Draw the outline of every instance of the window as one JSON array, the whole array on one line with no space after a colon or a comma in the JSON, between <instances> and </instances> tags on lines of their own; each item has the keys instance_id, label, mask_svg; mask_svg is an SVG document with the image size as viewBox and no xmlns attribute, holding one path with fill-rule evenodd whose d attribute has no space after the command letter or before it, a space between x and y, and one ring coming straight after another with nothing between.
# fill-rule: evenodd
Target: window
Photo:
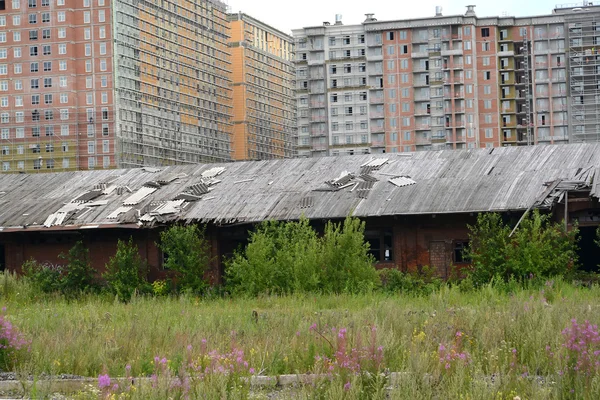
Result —
<instances>
[{"instance_id":1,"label":"window","mask_svg":"<svg viewBox=\"0 0 600 400\"><path fill-rule=\"evenodd\" d=\"M47 23L50 22L50 14L49 12L46 12L42 13L42 21L43 23Z\"/></svg>"},{"instance_id":2,"label":"window","mask_svg":"<svg viewBox=\"0 0 600 400\"><path fill-rule=\"evenodd\" d=\"M93 93L86 93L86 104L90 105L91 104L93 103Z\"/></svg>"},{"instance_id":3,"label":"window","mask_svg":"<svg viewBox=\"0 0 600 400\"><path fill-rule=\"evenodd\" d=\"M491 72L489 71L484 71L483 74L483 79L486 80L490 80L491 78Z\"/></svg>"},{"instance_id":4,"label":"window","mask_svg":"<svg viewBox=\"0 0 600 400\"><path fill-rule=\"evenodd\" d=\"M63 120L68 120L69 118L69 110L67 109L61 109L60 112L60 119Z\"/></svg>"},{"instance_id":5,"label":"window","mask_svg":"<svg viewBox=\"0 0 600 400\"><path fill-rule=\"evenodd\" d=\"M92 141L88 141L88 154L94 154L95 152L95 143Z\"/></svg>"},{"instance_id":6,"label":"window","mask_svg":"<svg viewBox=\"0 0 600 400\"><path fill-rule=\"evenodd\" d=\"M489 51L490 49L490 43L486 41L487 42L482 42L482 51Z\"/></svg>"},{"instance_id":7,"label":"window","mask_svg":"<svg viewBox=\"0 0 600 400\"><path fill-rule=\"evenodd\" d=\"M16 42L20 42L21 40L21 32L19 31L13 31L13 41ZM6 41L6 34L4 33L0 33L0 42Z\"/></svg>"},{"instance_id":8,"label":"window","mask_svg":"<svg viewBox=\"0 0 600 400\"><path fill-rule=\"evenodd\" d=\"M471 50L471 41L465 41L464 44L464 49L467 50Z\"/></svg>"},{"instance_id":9,"label":"window","mask_svg":"<svg viewBox=\"0 0 600 400\"><path fill-rule=\"evenodd\" d=\"M453 263L470 263L471 261L468 255L469 253L469 242L465 240L458 241L454 241L453 246Z\"/></svg>"},{"instance_id":10,"label":"window","mask_svg":"<svg viewBox=\"0 0 600 400\"><path fill-rule=\"evenodd\" d=\"M13 15L12 19L14 27L15 26L19 26L21 23L21 16L19 15Z\"/></svg>"},{"instance_id":11,"label":"window","mask_svg":"<svg viewBox=\"0 0 600 400\"><path fill-rule=\"evenodd\" d=\"M40 95L38 94L33 94L35 95L31 95L31 104L34 105L40 104Z\"/></svg>"},{"instance_id":12,"label":"window","mask_svg":"<svg viewBox=\"0 0 600 400\"><path fill-rule=\"evenodd\" d=\"M386 32L386 39L389 40L394 40L394 32L392 31L388 31L390 32Z\"/></svg>"},{"instance_id":13,"label":"window","mask_svg":"<svg viewBox=\"0 0 600 400\"><path fill-rule=\"evenodd\" d=\"M107 69L107 60L105 59L100 59L100 71L106 71Z\"/></svg>"},{"instance_id":14,"label":"window","mask_svg":"<svg viewBox=\"0 0 600 400\"><path fill-rule=\"evenodd\" d=\"M36 24L37 22L37 14L29 14L28 19L30 24Z\"/></svg>"},{"instance_id":15,"label":"window","mask_svg":"<svg viewBox=\"0 0 600 400\"><path fill-rule=\"evenodd\" d=\"M61 125L61 136L68 136L69 134L69 125Z\"/></svg>"},{"instance_id":16,"label":"window","mask_svg":"<svg viewBox=\"0 0 600 400\"><path fill-rule=\"evenodd\" d=\"M0 97L0 107L4 107L2 108L8 107L9 101L7 96L2 96L4 97Z\"/></svg>"},{"instance_id":17,"label":"window","mask_svg":"<svg viewBox=\"0 0 600 400\"><path fill-rule=\"evenodd\" d=\"M23 105L23 96L16 96L14 97L15 101L15 107L22 107Z\"/></svg>"},{"instance_id":18,"label":"window","mask_svg":"<svg viewBox=\"0 0 600 400\"><path fill-rule=\"evenodd\" d=\"M364 63L360 63L358 66L359 73L360 72L366 72L366 64Z\"/></svg>"},{"instance_id":19,"label":"window","mask_svg":"<svg viewBox=\"0 0 600 400\"><path fill-rule=\"evenodd\" d=\"M99 37L100 39L104 39L106 36L106 28L103 26L102 25L99 29Z\"/></svg>"},{"instance_id":20,"label":"window","mask_svg":"<svg viewBox=\"0 0 600 400\"><path fill-rule=\"evenodd\" d=\"M68 103L68 94L66 93L61 93L60 96L60 102L61 104L65 104Z\"/></svg>"},{"instance_id":21,"label":"window","mask_svg":"<svg viewBox=\"0 0 600 400\"><path fill-rule=\"evenodd\" d=\"M492 101L490 100L484 100L484 108L487 109L491 109L492 107Z\"/></svg>"},{"instance_id":22,"label":"window","mask_svg":"<svg viewBox=\"0 0 600 400\"><path fill-rule=\"evenodd\" d=\"M4 80L2 81L0 81L0 91L8 91L8 81Z\"/></svg>"},{"instance_id":23,"label":"window","mask_svg":"<svg viewBox=\"0 0 600 400\"><path fill-rule=\"evenodd\" d=\"M90 88L92 88L92 83L93 81L91 76L87 76L89 77L86 77L86 85L85 87L89 89Z\"/></svg>"},{"instance_id":24,"label":"window","mask_svg":"<svg viewBox=\"0 0 600 400\"><path fill-rule=\"evenodd\" d=\"M54 136L54 127L50 125L46 125L48 126L45 126L45 136L50 137L50 136ZM48 146L52 146L51 147L50 153L51 152L53 151L53 145L48 145L47 143L46 148L46 152L50 152L48 151Z\"/></svg>"},{"instance_id":25,"label":"window","mask_svg":"<svg viewBox=\"0 0 600 400\"><path fill-rule=\"evenodd\" d=\"M58 45L58 54L59 54L63 55L67 53L67 45L63 43Z\"/></svg>"},{"instance_id":26,"label":"window","mask_svg":"<svg viewBox=\"0 0 600 400\"><path fill-rule=\"evenodd\" d=\"M67 62L66 60L63 60L59 61L59 70L62 71L66 70L67 68ZM86 62L86 68L87 66L87 60Z\"/></svg>"},{"instance_id":27,"label":"window","mask_svg":"<svg viewBox=\"0 0 600 400\"><path fill-rule=\"evenodd\" d=\"M490 32L489 28L481 28L481 36L484 37L488 37L490 36Z\"/></svg>"},{"instance_id":28,"label":"window","mask_svg":"<svg viewBox=\"0 0 600 400\"><path fill-rule=\"evenodd\" d=\"M96 161L94 157L89 157L88 160L88 168L92 169L93 168L96 166Z\"/></svg>"},{"instance_id":29,"label":"window","mask_svg":"<svg viewBox=\"0 0 600 400\"><path fill-rule=\"evenodd\" d=\"M32 137L39 137L40 135L40 127L32 127ZM35 153L39 153L39 145L36 145L37 147L37 152L35 149L35 145L32 149L34 154Z\"/></svg>"},{"instance_id":30,"label":"window","mask_svg":"<svg viewBox=\"0 0 600 400\"><path fill-rule=\"evenodd\" d=\"M393 55L395 52L395 46L393 45L389 45L391 46L387 46L387 54L389 55Z\"/></svg>"},{"instance_id":31,"label":"window","mask_svg":"<svg viewBox=\"0 0 600 400\"><path fill-rule=\"evenodd\" d=\"M104 109L103 107L101 111L102 113L102 120L106 120L110 119L108 117L108 108L104 107Z\"/></svg>"},{"instance_id":32,"label":"window","mask_svg":"<svg viewBox=\"0 0 600 400\"><path fill-rule=\"evenodd\" d=\"M485 131L485 138L492 138L493 136L493 129L489 128L486 128Z\"/></svg>"},{"instance_id":33,"label":"window","mask_svg":"<svg viewBox=\"0 0 600 400\"><path fill-rule=\"evenodd\" d=\"M404 45L400 46L400 53L403 54L408 54L408 45Z\"/></svg>"},{"instance_id":34,"label":"window","mask_svg":"<svg viewBox=\"0 0 600 400\"><path fill-rule=\"evenodd\" d=\"M60 77L59 78L59 86L65 88L63 87L67 87L67 83L68 81L66 76L62 76Z\"/></svg>"},{"instance_id":35,"label":"window","mask_svg":"<svg viewBox=\"0 0 600 400\"><path fill-rule=\"evenodd\" d=\"M24 122L24 112L20 111L15 113L15 122L20 123ZM18 129L17 127L17 133L18 131L19 127ZM18 134L17 137L19 137ZM23 129L22 127L21 129Z\"/></svg>"},{"instance_id":36,"label":"window","mask_svg":"<svg viewBox=\"0 0 600 400\"><path fill-rule=\"evenodd\" d=\"M15 132L16 138L24 138L24 134L25 130L23 127L17 127L16 130L16 134ZM20 151L17 153L19 154L23 154L22 147L23 146L18 146L21 147Z\"/></svg>"},{"instance_id":37,"label":"window","mask_svg":"<svg viewBox=\"0 0 600 400\"><path fill-rule=\"evenodd\" d=\"M487 125L488 124L492 123L492 115L490 114L485 114L484 117L484 121Z\"/></svg>"},{"instance_id":38,"label":"window","mask_svg":"<svg viewBox=\"0 0 600 400\"><path fill-rule=\"evenodd\" d=\"M35 8L37 5L37 1L35 0L28 0L28 7L31 8Z\"/></svg>"},{"instance_id":39,"label":"window","mask_svg":"<svg viewBox=\"0 0 600 400\"><path fill-rule=\"evenodd\" d=\"M62 27L58 28L58 38L66 38L66 28Z\"/></svg>"},{"instance_id":40,"label":"window","mask_svg":"<svg viewBox=\"0 0 600 400\"><path fill-rule=\"evenodd\" d=\"M51 45L43 45L42 48L43 55L51 55Z\"/></svg>"},{"instance_id":41,"label":"window","mask_svg":"<svg viewBox=\"0 0 600 400\"><path fill-rule=\"evenodd\" d=\"M45 39L50 39L51 37L51 30L49 29L43 29L42 32L42 38Z\"/></svg>"},{"instance_id":42,"label":"window","mask_svg":"<svg viewBox=\"0 0 600 400\"><path fill-rule=\"evenodd\" d=\"M382 230L365 230L364 235L365 239L369 244L369 253L378 261L382 262L393 261L393 238L392 229L384 229Z\"/></svg>"},{"instance_id":43,"label":"window","mask_svg":"<svg viewBox=\"0 0 600 400\"><path fill-rule=\"evenodd\" d=\"M353 113L353 107L345 107L345 114L348 115L352 115Z\"/></svg>"},{"instance_id":44,"label":"window","mask_svg":"<svg viewBox=\"0 0 600 400\"><path fill-rule=\"evenodd\" d=\"M91 56L92 50L92 45L90 43L86 43L88 44L85 44L85 56Z\"/></svg>"},{"instance_id":45,"label":"window","mask_svg":"<svg viewBox=\"0 0 600 400\"><path fill-rule=\"evenodd\" d=\"M108 92L102 92L101 95L101 103L104 104L108 103Z\"/></svg>"},{"instance_id":46,"label":"window","mask_svg":"<svg viewBox=\"0 0 600 400\"><path fill-rule=\"evenodd\" d=\"M106 76L101 76L101 87L107 87L108 85L107 86L108 77Z\"/></svg>"},{"instance_id":47,"label":"window","mask_svg":"<svg viewBox=\"0 0 600 400\"><path fill-rule=\"evenodd\" d=\"M38 72L39 70L39 63L37 62L33 62L31 63L30 64L30 72Z\"/></svg>"},{"instance_id":48,"label":"window","mask_svg":"<svg viewBox=\"0 0 600 400\"><path fill-rule=\"evenodd\" d=\"M29 51L30 49L30 56L37 56L38 54L38 47L36 46L30 46Z\"/></svg>"},{"instance_id":49,"label":"window","mask_svg":"<svg viewBox=\"0 0 600 400\"><path fill-rule=\"evenodd\" d=\"M69 150L69 146L68 142L63 142L62 145L62 152L68 152Z\"/></svg>"},{"instance_id":50,"label":"window","mask_svg":"<svg viewBox=\"0 0 600 400\"><path fill-rule=\"evenodd\" d=\"M52 69L52 62L50 61L46 61L43 63L44 69L44 71L51 71Z\"/></svg>"},{"instance_id":51,"label":"window","mask_svg":"<svg viewBox=\"0 0 600 400\"><path fill-rule=\"evenodd\" d=\"M482 64L485 66L489 66L490 64L490 57L483 57L482 60Z\"/></svg>"},{"instance_id":52,"label":"window","mask_svg":"<svg viewBox=\"0 0 600 400\"><path fill-rule=\"evenodd\" d=\"M402 40L406 40L407 38L407 32L404 30L400 31L399 32L399 39Z\"/></svg>"},{"instance_id":53,"label":"window","mask_svg":"<svg viewBox=\"0 0 600 400\"><path fill-rule=\"evenodd\" d=\"M491 94L491 85L484 85L484 94Z\"/></svg>"},{"instance_id":54,"label":"window","mask_svg":"<svg viewBox=\"0 0 600 400\"><path fill-rule=\"evenodd\" d=\"M65 22L66 18L66 13L63 11L59 11L57 14L57 18L58 22Z\"/></svg>"},{"instance_id":55,"label":"window","mask_svg":"<svg viewBox=\"0 0 600 400\"><path fill-rule=\"evenodd\" d=\"M101 22L105 22L105 10L98 10L98 22L103 23Z\"/></svg>"},{"instance_id":56,"label":"window","mask_svg":"<svg viewBox=\"0 0 600 400\"><path fill-rule=\"evenodd\" d=\"M85 11L84 14L84 23L90 23L91 19L91 15L90 11Z\"/></svg>"},{"instance_id":57,"label":"window","mask_svg":"<svg viewBox=\"0 0 600 400\"><path fill-rule=\"evenodd\" d=\"M466 63L467 65L471 65L472 63L472 57L471 55L467 55L466 58Z\"/></svg>"}]
</instances>

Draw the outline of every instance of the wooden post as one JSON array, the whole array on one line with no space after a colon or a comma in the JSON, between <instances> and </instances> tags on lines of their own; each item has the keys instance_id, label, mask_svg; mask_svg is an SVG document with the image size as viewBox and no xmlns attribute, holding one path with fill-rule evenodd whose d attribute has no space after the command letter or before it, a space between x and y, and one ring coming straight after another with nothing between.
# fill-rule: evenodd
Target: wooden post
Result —
<instances>
[{"instance_id":1,"label":"wooden post","mask_svg":"<svg viewBox=\"0 0 600 400\"><path fill-rule=\"evenodd\" d=\"M564 217L565 231L569 230L568 229L568 190L566 190L565 193L565 202Z\"/></svg>"}]
</instances>

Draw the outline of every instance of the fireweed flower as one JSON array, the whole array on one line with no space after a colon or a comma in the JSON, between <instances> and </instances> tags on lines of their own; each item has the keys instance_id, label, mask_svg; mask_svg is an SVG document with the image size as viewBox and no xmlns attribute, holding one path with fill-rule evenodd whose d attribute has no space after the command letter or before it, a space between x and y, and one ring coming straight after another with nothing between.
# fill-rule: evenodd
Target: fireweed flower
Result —
<instances>
[{"instance_id":1,"label":"fireweed flower","mask_svg":"<svg viewBox=\"0 0 600 400\"><path fill-rule=\"evenodd\" d=\"M98 385L99 389L103 389L108 388L111 386L111 380L108 374L103 374L105 375L99 375L98 378Z\"/></svg>"}]
</instances>

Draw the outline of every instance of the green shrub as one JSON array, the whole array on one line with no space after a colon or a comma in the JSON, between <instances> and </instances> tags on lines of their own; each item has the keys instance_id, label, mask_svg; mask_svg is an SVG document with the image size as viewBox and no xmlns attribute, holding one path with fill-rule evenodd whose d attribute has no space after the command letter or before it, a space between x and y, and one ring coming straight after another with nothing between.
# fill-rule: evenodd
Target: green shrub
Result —
<instances>
[{"instance_id":1,"label":"green shrub","mask_svg":"<svg viewBox=\"0 0 600 400\"><path fill-rule=\"evenodd\" d=\"M563 224L552 222L550 215L542 215L537 209L524 218L513 236L509 237L512 229L503 222L500 214L490 213L479 214L476 225L469 226L470 234L470 253L473 263L469 275L477 286L495 279L507 282L512 278L521 280L532 277L539 278L545 278L555 276L564 276L575 269L577 261L577 245L578 229L575 228L567 232Z\"/></svg>"},{"instance_id":2,"label":"green shrub","mask_svg":"<svg viewBox=\"0 0 600 400\"><path fill-rule=\"evenodd\" d=\"M347 217L342 224L329 222L327 223L322 241L322 282L322 286L325 291L335 293L355 293L368 291L374 288L378 281L377 273L374 267L375 260L369 252L369 243L365 241L364 236L365 223L356 218Z\"/></svg>"},{"instance_id":3,"label":"green shrub","mask_svg":"<svg viewBox=\"0 0 600 400\"><path fill-rule=\"evenodd\" d=\"M106 271L102 276L107 282L110 291L118 296L122 301L129 301L135 292L143 293L149 290L147 279L147 264L141 257L137 246L133 242L131 236L128 242L118 240L117 249L115 254L106 265Z\"/></svg>"},{"instance_id":4,"label":"green shrub","mask_svg":"<svg viewBox=\"0 0 600 400\"><path fill-rule=\"evenodd\" d=\"M155 296L165 296L170 293L168 292L170 291L168 282L165 280L156 280L151 283L152 288L152 291Z\"/></svg>"},{"instance_id":5,"label":"green shrub","mask_svg":"<svg viewBox=\"0 0 600 400\"><path fill-rule=\"evenodd\" d=\"M160 241L159 248L166 254L164 267L176 273L176 281L177 289L181 291L199 294L205 290L208 285L204 277L204 275L210 264L210 246L204 235L204 230L195 225L181 226L183 225L175 225L160 233Z\"/></svg>"},{"instance_id":6,"label":"green shrub","mask_svg":"<svg viewBox=\"0 0 600 400\"><path fill-rule=\"evenodd\" d=\"M226 268L227 288L234 293L244 293L254 295L261 293L287 293L307 291L312 291L318 289L320 276L320 259L319 241L315 231L311 228L307 219L303 218L298 222L288 222L268 221L261 224L250 235L249 242L245 249L235 252L233 257L225 262Z\"/></svg>"},{"instance_id":7,"label":"green shrub","mask_svg":"<svg viewBox=\"0 0 600 400\"><path fill-rule=\"evenodd\" d=\"M88 250L80 240L65 254L60 254L59 258L66 260L68 264L64 265L45 263L41 263L32 258L22 265L22 270L24 274L32 283L35 288L45 293L59 292L65 295L75 295L81 292L86 292L95 291L99 288L95 276L95 272L92 268L89 259Z\"/></svg>"},{"instance_id":8,"label":"green shrub","mask_svg":"<svg viewBox=\"0 0 600 400\"><path fill-rule=\"evenodd\" d=\"M250 235L249 242L245 249L236 252L233 257L225 262L226 268L227 288L233 293L243 293L253 295L264 293L286 293L323 291L335 293L347 292L353 293L371 290L377 282L377 274L373 266L374 261L368 252L369 247L364 238L364 224L357 219L349 218L342 224L328 223L323 237L319 238L307 219L303 218L296 222L279 222L273 221L262 223Z\"/></svg>"},{"instance_id":9,"label":"green shrub","mask_svg":"<svg viewBox=\"0 0 600 400\"><path fill-rule=\"evenodd\" d=\"M24 275L32 284L36 289L45 293L60 292L62 285L61 273L62 271L62 266L46 263L40 263L32 258L22 264L22 270Z\"/></svg>"},{"instance_id":10,"label":"green shrub","mask_svg":"<svg viewBox=\"0 0 600 400\"><path fill-rule=\"evenodd\" d=\"M443 282L440 278L432 274L433 269L427 266L425 266L415 273L403 272L395 268L385 268L378 271L380 282L380 289L385 292L390 293L399 293L417 295L426 295L432 293L434 290L439 289Z\"/></svg>"},{"instance_id":11,"label":"green shrub","mask_svg":"<svg viewBox=\"0 0 600 400\"><path fill-rule=\"evenodd\" d=\"M82 241L78 241L66 254L61 254L58 256L68 262L61 274L61 289L64 294L76 294L82 292L96 291L99 287L95 276L96 272L92 267L89 260L89 252Z\"/></svg>"}]
</instances>

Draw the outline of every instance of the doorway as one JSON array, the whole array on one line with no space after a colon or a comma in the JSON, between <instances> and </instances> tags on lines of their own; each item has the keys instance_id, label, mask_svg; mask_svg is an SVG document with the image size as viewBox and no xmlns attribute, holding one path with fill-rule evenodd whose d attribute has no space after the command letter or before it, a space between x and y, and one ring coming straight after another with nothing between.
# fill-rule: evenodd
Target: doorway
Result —
<instances>
[{"instance_id":1,"label":"doorway","mask_svg":"<svg viewBox=\"0 0 600 400\"><path fill-rule=\"evenodd\" d=\"M5 256L6 256L5 250L5 246L2 244L0 244L0 271L4 271L6 266L6 260Z\"/></svg>"},{"instance_id":2,"label":"doorway","mask_svg":"<svg viewBox=\"0 0 600 400\"><path fill-rule=\"evenodd\" d=\"M596 226L579 227L579 248L578 252L580 268L582 271L591 272L598 272L598 266L600 263L600 248L595 244L596 236Z\"/></svg>"}]
</instances>

